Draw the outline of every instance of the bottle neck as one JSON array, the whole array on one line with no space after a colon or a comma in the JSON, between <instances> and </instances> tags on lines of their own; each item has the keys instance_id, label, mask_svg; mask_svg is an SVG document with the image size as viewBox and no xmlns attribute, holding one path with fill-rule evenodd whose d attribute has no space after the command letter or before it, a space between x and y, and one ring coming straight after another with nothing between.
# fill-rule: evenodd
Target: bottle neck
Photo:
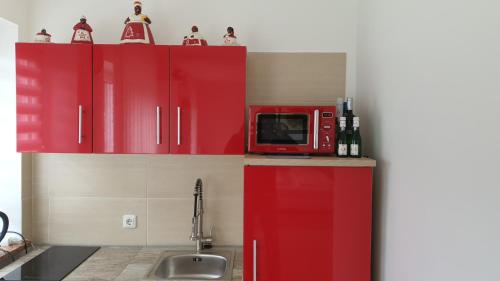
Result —
<instances>
[{"instance_id":1,"label":"bottle neck","mask_svg":"<svg viewBox=\"0 0 500 281\"><path fill-rule=\"evenodd\" d=\"M347 103L347 110L351 112L353 111L353 102L352 98L348 98Z\"/></svg>"}]
</instances>

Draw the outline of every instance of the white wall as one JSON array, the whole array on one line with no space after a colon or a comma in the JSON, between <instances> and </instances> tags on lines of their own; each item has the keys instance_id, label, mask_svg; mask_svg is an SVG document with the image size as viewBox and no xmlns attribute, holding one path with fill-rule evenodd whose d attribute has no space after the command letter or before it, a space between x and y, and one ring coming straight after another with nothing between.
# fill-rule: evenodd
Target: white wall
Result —
<instances>
[{"instance_id":1,"label":"white wall","mask_svg":"<svg viewBox=\"0 0 500 281\"><path fill-rule=\"evenodd\" d=\"M143 0L143 10L153 21L151 28L158 44L180 44L184 36L188 34L192 25L198 25L209 44L220 45L227 26L234 26L239 39L249 47L249 51L310 52L348 52L347 93L355 93L355 53L357 0L318 0L312 1L290 0L216 0L208 1L186 0ZM82 14L86 15L89 23L95 31L93 36L96 43L118 43L124 26L122 21L133 12L133 1L115 0L100 1L96 0L77 1L59 0L31 0L29 7L33 16L30 25L32 35L44 27L52 34L55 42L70 42L73 26L79 19Z\"/></svg>"},{"instance_id":2,"label":"white wall","mask_svg":"<svg viewBox=\"0 0 500 281\"><path fill-rule=\"evenodd\" d=\"M10 219L10 230L18 231L22 231L21 170L21 155L16 152L16 100L15 55L14 42L18 41L18 26L2 18L0 18L0 36L2 44L0 46L0 133L0 210L6 213Z\"/></svg>"},{"instance_id":3,"label":"white wall","mask_svg":"<svg viewBox=\"0 0 500 281\"><path fill-rule=\"evenodd\" d=\"M28 40L29 36L29 17L28 0L0 0L0 17L1 17L18 25L19 29L19 39L23 41Z\"/></svg>"},{"instance_id":4,"label":"white wall","mask_svg":"<svg viewBox=\"0 0 500 281\"><path fill-rule=\"evenodd\" d=\"M358 82L357 107L362 113L365 139L369 145L368 149L377 160L375 202L375 280L386 281L495 281L500 280L500 180L499 176L500 140L500 30L500 2L485 0L468 1L460 0L360 0L358 47Z\"/></svg>"}]
</instances>

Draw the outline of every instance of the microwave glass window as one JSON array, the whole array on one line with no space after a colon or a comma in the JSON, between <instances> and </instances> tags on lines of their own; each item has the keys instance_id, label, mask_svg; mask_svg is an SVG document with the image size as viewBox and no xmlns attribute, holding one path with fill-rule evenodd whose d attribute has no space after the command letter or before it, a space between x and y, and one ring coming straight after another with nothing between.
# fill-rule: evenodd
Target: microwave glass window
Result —
<instances>
[{"instance_id":1,"label":"microwave glass window","mask_svg":"<svg viewBox=\"0 0 500 281\"><path fill-rule=\"evenodd\" d=\"M257 143L260 144L293 145L304 145L308 144L309 128L308 119L308 115L304 114L257 114Z\"/></svg>"}]
</instances>

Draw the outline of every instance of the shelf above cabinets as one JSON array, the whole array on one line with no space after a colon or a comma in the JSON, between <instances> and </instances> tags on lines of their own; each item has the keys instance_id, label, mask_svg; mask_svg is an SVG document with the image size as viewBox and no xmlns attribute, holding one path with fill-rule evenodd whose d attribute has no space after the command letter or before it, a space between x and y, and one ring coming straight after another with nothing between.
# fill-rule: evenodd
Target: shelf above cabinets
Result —
<instances>
[{"instance_id":1,"label":"shelf above cabinets","mask_svg":"<svg viewBox=\"0 0 500 281\"><path fill-rule=\"evenodd\" d=\"M132 44L118 45L36 44L18 42L17 47L17 123L18 129L17 140L19 152L154 154L244 154L244 129L246 78L246 47L192 47Z\"/></svg>"}]
</instances>

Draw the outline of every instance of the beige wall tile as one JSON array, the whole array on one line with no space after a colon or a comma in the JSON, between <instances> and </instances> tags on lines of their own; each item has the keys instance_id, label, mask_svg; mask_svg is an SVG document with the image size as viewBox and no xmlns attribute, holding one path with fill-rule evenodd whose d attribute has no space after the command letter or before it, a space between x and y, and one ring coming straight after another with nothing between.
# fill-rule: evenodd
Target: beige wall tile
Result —
<instances>
[{"instance_id":1,"label":"beige wall tile","mask_svg":"<svg viewBox=\"0 0 500 281\"><path fill-rule=\"evenodd\" d=\"M32 177L33 173L32 168L32 155L30 154L26 153L22 154L22 168L21 172L22 176L21 175L22 185L22 197L23 199L27 198L31 198L33 193L32 188Z\"/></svg>"},{"instance_id":2,"label":"beige wall tile","mask_svg":"<svg viewBox=\"0 0 500 281\"><path fill-rule=\"evenodd\" d=\"M58 154L32 154L32 196L35 197L46 195L49 193L49 188L51 181L57 177L57 170Z\"/></svg>"},{"instance_id":3,"label":"beige wall tile","mask_svg":"<svg viewBox=\"0 0 500 281\"><path fill-rule=\"evenodd\" d=\"M33 235L32 231L32 227L33 219L32 220L33 212L33 202L32 198L26 198L22 199L22 232L24 236L31 240L32 240Z\"/></svg>"},{"instance_id":4,"label":"beige wall tile","mask_svg":"<svg viewBox=\"0 0 500 281\"><path fill-rule=\"evenodd\" d=\"M191 233L192 225L191 221L193 214L193 199L148 199L148 245L194 245L194 242L189 240ZM215 225L215 245L242 245L243 235L243 206L241 197L237 197L236 200L225 199L221 200L205 200L204 228L205 234L208 234L211 226Z\"/></svg>"},{"instance_id":5,"label":"beige wall tile","mask_svg":"<svg viewBox=\"0 0 500 281\"><path fill-rule=\"evenodd\" d=\"M148 199L148 245L186 245L195 244L189 239L191 232L191 220L193 213L193 201L189 199Z\"/></svg>"},{"instance_id":6,"label":"beige wall tile","mask_svg":"<svg viewBox=\"0 0 500 281\"><path fill-rule=\"evenodd\" d=\"M201 178L203 181L207 197L217 196L230 197L241 193L243 182L243 156L200 156L176 155L174 156L151 156L148 171L148 198L192 198L194 186L197 178Z\"/></svg>"},{"instance_id":7,"label":"beige wall tile","mask_svg":"<svg viewBox=\"0 0 500 281\"><path fill-rule=\"evenodd\" d=\"M35 244L45 244L49 243L49 232L48 234L49 226L49 198L47 193L45 195L33 197L32 208L32 239Z\"/></svg>"},{"instance_id":8,"label":"beige wall tile","mask_svg":"<svg viewBox=\"0 0 500 281\"><path fill-rule=\"evenodd\" d=\"M147 217L146 199L116 198L61 198L51 198L49 226L49 239L52 244L106 245L146 245ZM137 229L122 229L122 216L126 214L136 214L138 220Z\"/></svg>"},{"instance_id":9,"label":"beige wall tile","mask_svg":"<svg viewBox=\"0 0 500 281\"><path fill-rule=\"evenodd\" d=\"M146 169L147 157L140 155L105 155L87 154L83 155L69 154L38 154L36 161L36 180L35 187L42 192L50 192L51 197L123 197L146 198Z\"/></svg>"},{"instance_id":10,"label":"beige wall tile","mask_svg":"<svg viewBox=\"0 0 500 281\"><path fill-rule=\"evenodd\" d=\"M45 167L35 170L46 174L37 176L36 187L41 195L36 197L33 204L35 212L33 222L34 234L40 243L71 244L141 245L146 241L153 245L188 245L194 243L189 240L193 203L193 189L197 177L203 178L206 204L210 206L209 200L219 199L227 214L215 210L207 211L205 215L208 222L213 211L215 223L220 233L219 245L230 244L237 245L241 244L242 221L235 221L241 211L243 187L243 156L237 156L137 155L81 155L45 154L36 156L36 166L40 165ZM132 237L117 241L111 240L108 233L121 233L121 216L126 213L122 208L127 196L140 196L137 190L133 190L132 186L144 186L144 194L147 186L149 207L139 224L149 221L148 233L139 230L137 236L125 234ZM89 233L85 225L98 225L97 232ZM133 178L125 176L125 180L119 175L136 174ZM50 221L49 218L49 200L50 202ZM206 231L210 230L207 223Z\"/></svg>"},{"instance_id":11,"label":"beige wall tile","mask_svg":"<svg viewBox=\"0 0 500 281\"><path fill-rule=\"evenodd\" d=\"M205 202L205 217L204 215L206 230L208 231L213 224L214 228L214 241L215 245L243 245L243 197L241 195L232 199L206 199Z\"/></svg>"},{"instance_id":12,"label":"beige wall tile","mask_svg":"<svg viewBox=\"0 0 500 281\"><path fill-rule=\"evenodd\" d=\"M249 53L247 67L247 105L268 104L293 105L318 105L331 104L336 105L336 97L345 97L346 67L346 53Z\"/></svg>"}]
</instances>

